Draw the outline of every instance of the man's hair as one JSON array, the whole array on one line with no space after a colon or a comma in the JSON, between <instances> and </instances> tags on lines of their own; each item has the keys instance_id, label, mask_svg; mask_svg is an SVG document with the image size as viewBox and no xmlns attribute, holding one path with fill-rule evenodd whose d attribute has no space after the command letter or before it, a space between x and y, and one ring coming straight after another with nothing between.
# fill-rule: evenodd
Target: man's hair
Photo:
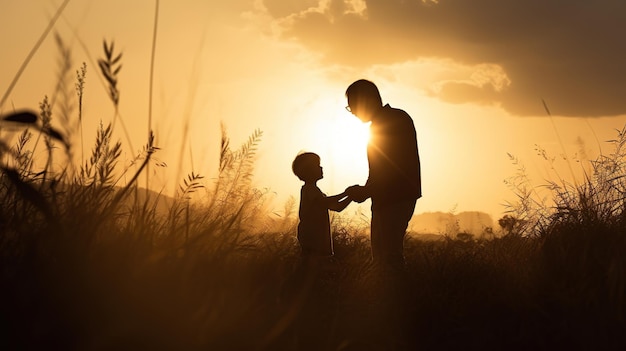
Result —
<instances>
[{"instance_id":1,"label":"man's hair","mask_svg":"<svg viewBox=\"0 0 626 351\"><path fill-rule=\"evenodd\" d=\"M379 90L376 85L372 82L365 79L361 79L354 82L347 88L346 93L346 97L354 101L360 101L375 102L382 106L382 101Z\"/></svg>"},{"instance_id":2,"label":"man's hair","mask_svg":"<svg viewBox=\"0 0 626 351\"><path fill-rule=\"evenodd\" d=\"M297 155L294 160L292 164L292 168L293 172L299 179L304 181L311 169L316 166L320 164L320 158L317 154L310 152L305 152Z\"/></svg>"}]
</instances>

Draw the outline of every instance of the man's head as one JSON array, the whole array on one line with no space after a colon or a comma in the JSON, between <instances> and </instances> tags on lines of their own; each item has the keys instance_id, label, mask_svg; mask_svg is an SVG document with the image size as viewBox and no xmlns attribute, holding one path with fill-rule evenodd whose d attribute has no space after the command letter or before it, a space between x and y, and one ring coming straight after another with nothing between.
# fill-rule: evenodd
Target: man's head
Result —
<instances>
[{"instance_id":1,"label":"man's head","mask_svg":"<svg viewBox=\"0 0 626 351\"><path fill-rule=\"evenodd\" d=\"M323 175L322 168L320 165L320 158L317 154L310 152L306 152L297 155L292 164L292 168L293 172L300 180L305 181L316 181L322 179Z\"/></svg>"},{"instance_id":2,"label":"man's head","mask_svg":"<svg viewBox=\"0 0 626 351\"><path fill-rule=\"evenodd\" d=\"M369 122L375 113L382 108L382 100L378 88L373 82L364 79L360 79L351 84L346 91L346 95L348 103L347 109L363 122Z\"/></svg>"}]
</instances>

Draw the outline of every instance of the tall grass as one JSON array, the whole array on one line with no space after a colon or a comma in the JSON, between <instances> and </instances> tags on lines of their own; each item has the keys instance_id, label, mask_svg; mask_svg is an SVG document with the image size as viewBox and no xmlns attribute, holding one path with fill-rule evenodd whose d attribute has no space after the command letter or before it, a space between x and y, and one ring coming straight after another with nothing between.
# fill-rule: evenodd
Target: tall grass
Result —
<instances>
[{"instance_id":1,"label":"tall grass","mask_svg":"<svg viewBox=\"0 0 626 351\"><path fill-rule=\"evenodd\" d=\"M121 142L113 140L113 125L101 123L93 136L91 154L76 165L71 156L72 139L54 127L57 109L44 97L40 112L18 111L2 117L0 145L0 293L1 345L3 349L89 349L290 350L545 349L619 349L626 346L626 288L624 184L626 130L619 131L611 153L592 162L593 171L584 174L585 181L574 185L559 179L548 184L550 197L541 197L518 160L519 172L509 181L520 202L511 205L511 213L500 221L503 228L490 240L450 235L439 241L421 241L410 235L405 242L406 271L391 275L371 265L369 240L363 227L348 218L334 217L332 224L336 257L311 268L300 264L296 235L295 200L285 205L284 216L277 221L268 203L269 191L253 187L254 161L263 133L256 129L241 146L233 148L226 130L222 125L219 165L214 183L192 171L183 178L174 197L155 194L149 197L136 181L159 150L151 133L141 151L131 161L121 160ZM114 54L113 45L105 43L104 73L113 105L121 56ZM78 109L68 109L80 123L83 118L80 98L86 82L86 67L77 72L77 95L66 94L63 99L79 98ZM6 133L9 124L18 133Z\"/></svg>"}]
</instances>

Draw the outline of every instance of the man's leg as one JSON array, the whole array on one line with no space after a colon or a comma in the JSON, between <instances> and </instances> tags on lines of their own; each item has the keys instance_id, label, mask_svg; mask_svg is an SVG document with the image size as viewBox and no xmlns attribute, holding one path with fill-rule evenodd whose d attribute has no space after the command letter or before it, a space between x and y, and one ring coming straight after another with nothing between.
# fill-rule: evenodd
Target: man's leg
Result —
<instances>
[{"instance_id":1,"label":"man's leg","mask_svg":"<svg viewBox=\"0 0 626 351\"><path fill-rule=\"evenodd\" d=\"M403 245L407 227L414 211L416 200L411 200L386 205L372 212L371 239L372 237L372 254L375 263L383 263L390 266L390 268L402 270L404 266Z\"/></svg>"},{"instance_id":2,"label":"man's leg","mask_svg":"<svg viewBox=\"0 0 626 351\"><path fill-rule=\"evenodd\" d=\"M384 227L383 223L385 215L383 210L377 209L372 208L372 214L370 231L371 243L371 251L373 262L378 265L382 262L384 250L382 248L383 245Z\"/></svg>"}]
</instances>

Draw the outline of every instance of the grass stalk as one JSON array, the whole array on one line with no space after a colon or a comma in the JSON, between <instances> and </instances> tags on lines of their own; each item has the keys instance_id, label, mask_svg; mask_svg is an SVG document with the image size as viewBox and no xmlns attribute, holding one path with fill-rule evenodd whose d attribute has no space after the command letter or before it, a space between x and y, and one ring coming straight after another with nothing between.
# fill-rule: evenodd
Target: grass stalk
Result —
<instances>
[{"instance_id":1,"label":"grass stalk","mask_svg":"<svg viewBox=\"0 0 626 351\"><path fill-rule=\"evenodd\" d=\"M70 0L64 0L58 8L55 14L48 23L47 27L42 33L26 57L23 61L7 89L0 100L0 110L3 107L10 94L15 86L19 80L22 74L52 29L56 23L58 19L63 12Z\"/></svg>"},{"instance_id":2,"label":"grass stalk","mask_svg":"<svg viewBox=\"0 0 626 351\"><path fill-rule=\"evenodd\" d=\"M159 9L159 0L155 0L155 11L153 29L152 46L151 50L150 63L149 88L148 115L148 127L147 125L148 138L152 137L151 136L152 130L152 111L153 109L154 71L156 55L156 46L158 25ZM149 189L149 165L147 165L146 174L145 172L146 180L146 189Z\"/></svg>"}]
</instances>

